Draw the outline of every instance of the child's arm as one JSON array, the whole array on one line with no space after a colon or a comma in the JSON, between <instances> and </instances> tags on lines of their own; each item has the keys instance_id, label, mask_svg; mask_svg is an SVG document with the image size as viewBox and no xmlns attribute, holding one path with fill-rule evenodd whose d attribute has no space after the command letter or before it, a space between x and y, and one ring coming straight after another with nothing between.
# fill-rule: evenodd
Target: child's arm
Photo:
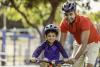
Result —
<instances>
[{"instance_id":1,"label":"child's arm","mask_svg":"<svg viewBox=\"0 0 100 67\"><path fill-rule=\"evenodd\" d=\"M32 57L36 57L36 58L40 55L42 51L45 47L45 44L43 44L37 48L34 52L32 56Z\"/></svg>"},{"instance_id":2,"label":"child's arm","mask_svg":"<svg viewBox=\"0 0 100 67\"><path fill-rule=\"evenodd\" d=\"M61 44L59 42L58 45L57 45L59 50L64 58L68 58L68 55Z\"/></svg>"},{"instance_id":3,"label":"child's arm","mask_svg":"<svg viewBox=\"0 0 100 67\"><path fill-rule=\"evenodd\" d=\"M64 58L64 62L69 64L73 64L73 61L68 58L68 55L64 49L62 45L59 45L59 49L61 53Z\"/></svg>"}]
</instances>

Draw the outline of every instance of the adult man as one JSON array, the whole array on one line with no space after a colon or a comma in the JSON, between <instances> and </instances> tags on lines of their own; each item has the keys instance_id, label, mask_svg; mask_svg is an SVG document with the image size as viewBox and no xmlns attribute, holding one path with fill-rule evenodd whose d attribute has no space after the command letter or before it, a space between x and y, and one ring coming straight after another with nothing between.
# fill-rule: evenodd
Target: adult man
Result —
<instances>
[{"instance_id":1,"label":"adult man","mask_svg":"<svg viewBox=\"0 0 100 67\"><path fill-rule=\"evenodd\" d=\"M96 29L89 19L86 17L77 15L76 12L76 3L74 2L68 2L64 3L64 4L62 8L62 12L63 11L65 16L64 17L61 22L60 26L61 30L61 36L60 41L62 45L64 45L66 38L67 32L69 31L72 35L73 33L73 35L75 39L78 44L76 45L75 45L74 49L75 47L72 58L68 59L74 63L73 66L74 67L82 67L82 64L85 57L86 57L88 58L86 67L93 67L95 63L96 57L97 57L100 46L100 42L99 44L100 38L98 32L97 33Z\"/></svg>"}]
</instances>

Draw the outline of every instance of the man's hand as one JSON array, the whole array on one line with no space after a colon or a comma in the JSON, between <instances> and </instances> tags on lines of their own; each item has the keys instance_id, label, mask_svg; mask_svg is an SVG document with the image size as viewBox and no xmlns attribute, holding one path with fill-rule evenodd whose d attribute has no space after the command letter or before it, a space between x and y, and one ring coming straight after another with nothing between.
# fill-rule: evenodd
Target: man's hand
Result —
<instances>
[{"instance_id":1,"label":"man's hand","mask_svg":"<svg viewBox=\"0 0 100 67\"><path fill-rule=\"evenodd\" d=\"M64 60L64 62L69 64L73 64L77 61L73 58L68 59Z\"/></svg>"}]
</instances>

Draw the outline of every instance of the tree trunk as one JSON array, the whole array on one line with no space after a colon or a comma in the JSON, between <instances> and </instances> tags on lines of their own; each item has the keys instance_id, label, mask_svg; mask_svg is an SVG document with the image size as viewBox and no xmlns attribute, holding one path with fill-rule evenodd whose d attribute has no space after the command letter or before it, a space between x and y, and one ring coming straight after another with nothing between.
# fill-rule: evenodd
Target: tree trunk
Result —
<instances>
[{"instance_id":1,"label":"tree trunk","mask_svg":"<svg viewBox=\"0 0 100 67\"><path fill-rule=\"evenodd\" d=\"M57 8L59 4L59 0L49 0L50 3L52 8L50 15L47 20L44 21L43 24L45 27L47 24L54 23L55 16Z\"/></svg>"}]
</instances>

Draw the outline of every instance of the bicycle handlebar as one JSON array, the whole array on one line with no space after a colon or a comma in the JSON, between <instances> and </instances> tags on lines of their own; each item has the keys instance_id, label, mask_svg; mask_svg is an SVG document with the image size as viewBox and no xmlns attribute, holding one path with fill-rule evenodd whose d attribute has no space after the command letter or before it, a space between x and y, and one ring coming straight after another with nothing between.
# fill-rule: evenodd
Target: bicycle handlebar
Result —
<instances>
[{"instance_id":1,"label":"bicycle handlebar","mask_svg":"<svg viewBox=\"0 0 100 67\"><path fill-rule=\"evenodd\" d=\"M51 60L53 61L49 60L44 60L42 59L43 60L39 59L34 60L32 59L31 58L30 63L39 63L44 62L52 64L56 64L56 62L62 64L67 63L62 60Z\"/></svg>"}]
</instances>

